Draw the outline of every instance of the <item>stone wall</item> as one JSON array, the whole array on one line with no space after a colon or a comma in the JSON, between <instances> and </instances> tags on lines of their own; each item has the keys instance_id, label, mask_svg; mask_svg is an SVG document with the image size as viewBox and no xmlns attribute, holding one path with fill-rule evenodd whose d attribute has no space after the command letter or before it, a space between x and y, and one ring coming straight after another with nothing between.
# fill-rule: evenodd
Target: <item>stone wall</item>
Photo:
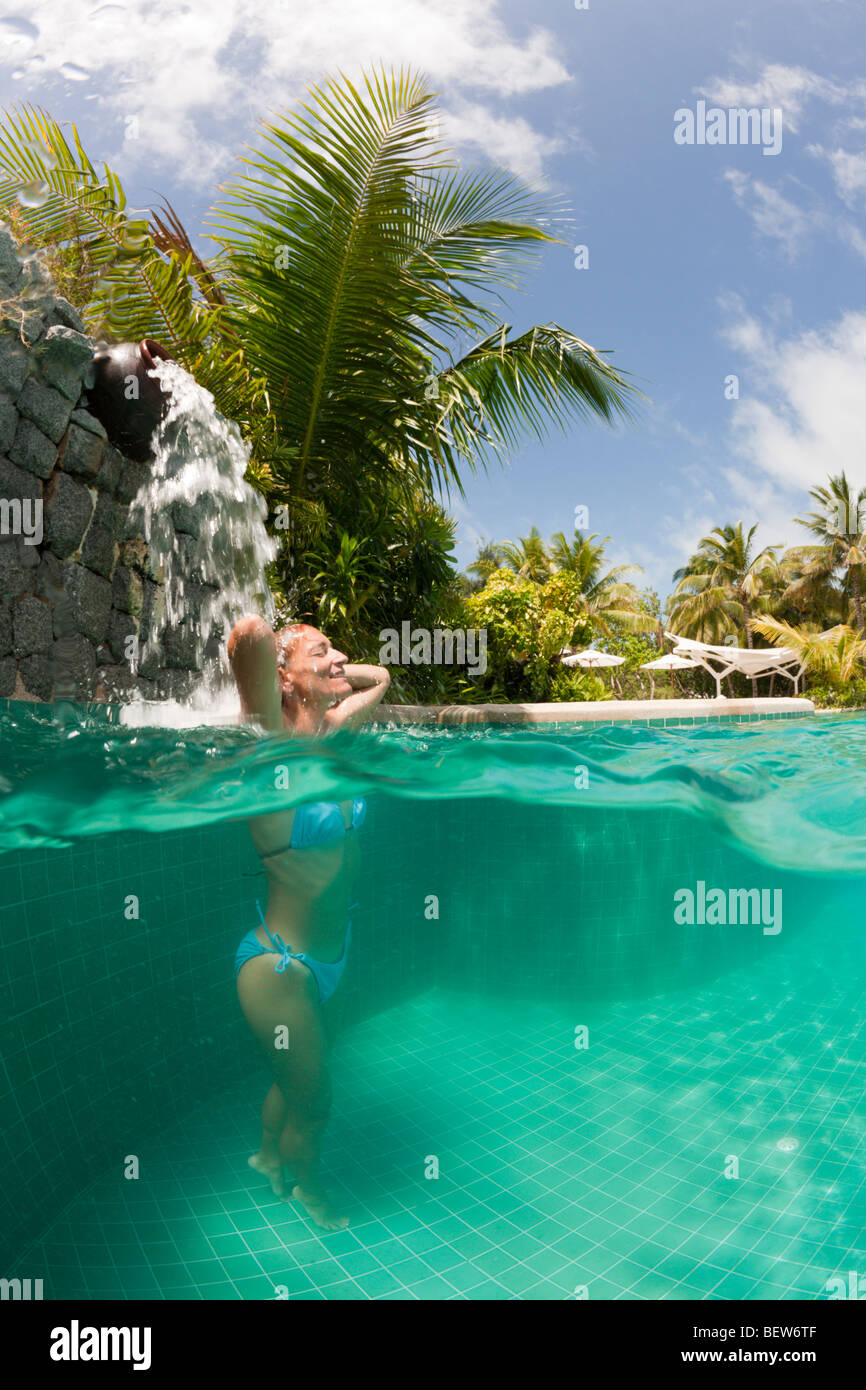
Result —
<instances>
[{"instance_id":1,"label":"stone wall","mask_svg":"<svg viewBox=\"0 0 866 1390\"><path fill-rule=\"evenodd\" d=\"M129 460L112 447L100 422L87 409L88 374L95 347L74 307L55 293L37 256L23 257L7 230L0 225L0 699L114 701L132 698L183 698L194 679L196 586L190 583L191 609L181 631L163 630L164 598L160 572L130 517L130 505L148 475L148 465ZM171 519L179 548L195 532L196 518L186 506ZM41 502L42 534L33 526ZM214 592L200 588L199 602ZM30 536L21 533L30 517Z\"/></svg>"}]
</instances>

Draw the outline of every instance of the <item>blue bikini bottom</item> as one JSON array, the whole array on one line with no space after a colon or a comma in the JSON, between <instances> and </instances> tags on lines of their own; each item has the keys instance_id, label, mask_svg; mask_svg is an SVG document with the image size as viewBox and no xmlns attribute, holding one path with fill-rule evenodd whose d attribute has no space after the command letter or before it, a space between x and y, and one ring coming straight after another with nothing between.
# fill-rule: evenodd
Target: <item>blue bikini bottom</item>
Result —
<instances>
[{"instance_id":1,"label":"blue bikini bottom","mask_svg":"<svg viewBox=\"0 0 866 1390\"><path fill-rule=\"evenodd\" d=\"M295 953L284 943L279 935L273 936L265 929L273 947L262 946L256 935L256 928L244 936L239 944L235 958L236 978L245 962L262 954L275 953L280 957L275 964L275 971L282 974L291 959L298 960L309 969L316 981L320 1004L324 1003L335 992L344 971L351 934L351 922L348 921L342 958L335 962L323 962L305 953Z\"/></svg>"}]
</instances>

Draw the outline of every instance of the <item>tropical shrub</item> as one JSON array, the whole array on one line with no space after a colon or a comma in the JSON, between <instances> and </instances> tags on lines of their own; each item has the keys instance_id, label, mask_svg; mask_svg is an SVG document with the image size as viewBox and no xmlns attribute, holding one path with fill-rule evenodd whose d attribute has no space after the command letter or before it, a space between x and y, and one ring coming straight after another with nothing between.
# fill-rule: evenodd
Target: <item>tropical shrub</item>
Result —
<instances>
[{"instance_id":1,"label":"tropical shrub","mask_svg":"<svg viewBox=\"0 0 866 1390\"><path fill-rule=\"evenodd\" d=\"M566 645L587 645L592 639L592 626L586 618L565 606L570 602L571 590L568 576L555 575L541 586L505 570L497 570L490 575L483 590L464 599L464 606L469 626L487 629L488 681L497 681L513 700L535 702L549 700L553 676L561 669L558 654Z\"/></svg>"}]
</instances>

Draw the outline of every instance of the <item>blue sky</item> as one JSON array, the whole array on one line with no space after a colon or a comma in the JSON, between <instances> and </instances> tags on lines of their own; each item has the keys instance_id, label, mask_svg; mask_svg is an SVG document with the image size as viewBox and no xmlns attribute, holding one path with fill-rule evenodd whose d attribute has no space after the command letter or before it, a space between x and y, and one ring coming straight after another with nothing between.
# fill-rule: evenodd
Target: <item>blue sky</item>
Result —
<instances>
[{"instance_id":1,"label":"blue sky","mask_svg":"<svg viewBox=\"0 0 866 1390\"><path fill-rule=\"evenodd\" d=\"M588 506L591 531L611 536L610 560L640 562L646 582L667 594L672 572L710 526L729 521L759 522L761 543L790 543L803 537L789 519L807 506L807 488L840 468L866 486L866 225L866 0L587 0L541 0L530 8L516 0L289 0L263 7L259 0L134 0L121 4L35 0L16 12L13 0L0 20L0 77L4 102L30 100L79 125L87 150L114 163L137 205L165 194L194 231L261 114L294 101L311 80L378 61L421 68L441 95L446 132L467 163L493 159L568 200L576 223L572 244L549 249L513 306L514 327L556 320L599 348L615 348L613 362L633 374L648 398L635 424L613 431L587 424L513 455L506 470L467 480L465 502L451 501L460 524L459 563L471 561L478 538L509 539L537 524L543 535L571 528L575 505ZM677 145L674 113L702 101L724 110L742 106L782 110L782 149L767 156L760 145ZM589 268L575 269L573 244L589 247ZM725 399L725 378L739 377L739 399Z\"/></svg>"}]
</instances>

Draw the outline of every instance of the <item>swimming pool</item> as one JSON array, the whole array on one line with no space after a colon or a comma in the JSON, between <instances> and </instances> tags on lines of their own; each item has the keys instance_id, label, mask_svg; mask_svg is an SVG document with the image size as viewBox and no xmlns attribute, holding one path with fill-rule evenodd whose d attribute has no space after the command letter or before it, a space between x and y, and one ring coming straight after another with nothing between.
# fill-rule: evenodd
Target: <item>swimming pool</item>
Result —
<instances>
[{"instance_id":1,"label":"swimming pool","mask_svg":"<svg viewBox=\"0 0 866 1390\"><path fill-rule=\"evenodd\" d=\"M78 710L50 720L42 707L7 706L0 716L0 957L3 1078L0 1196L5 1276L43 1280L44 1297L177 1299L828 1298L831 1278L866 1271L863 1063L866 718L850 716L677 727L385 728L320 744L257 742L247 729L129 730ZM332 1004L335 1106L324 1149L325 1169L352 1222L346 1231L320 1234L246 1167L268 1074L237 1008L231 958L264 883L244 817L333 793L368 796L353 947L344 981ZM274 766L289 767L291 791L275 790Z\"/></svg>"}]
</instances>

